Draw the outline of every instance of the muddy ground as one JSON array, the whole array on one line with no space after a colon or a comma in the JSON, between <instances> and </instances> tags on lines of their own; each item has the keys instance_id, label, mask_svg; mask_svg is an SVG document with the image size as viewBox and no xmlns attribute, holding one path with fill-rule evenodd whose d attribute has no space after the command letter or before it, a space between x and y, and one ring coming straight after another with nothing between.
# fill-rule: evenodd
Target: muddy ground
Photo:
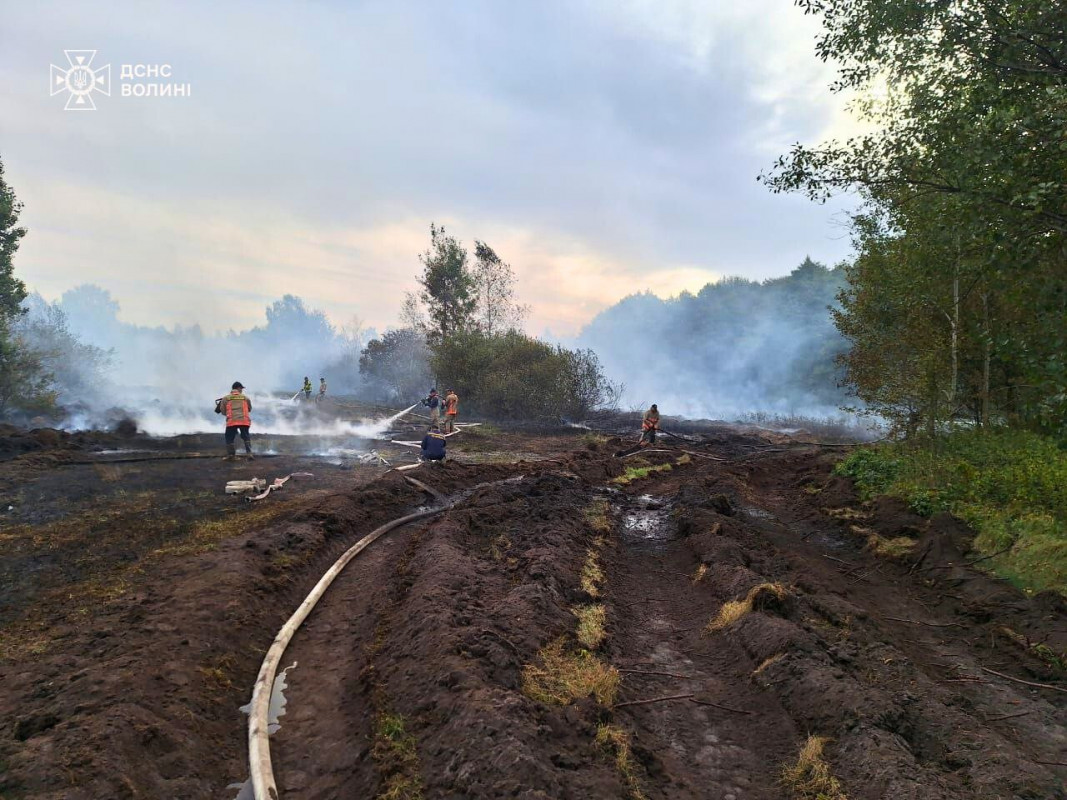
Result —
<instances>
[{"instance_id":1,"label":"muddy ground","mask_svg":"<svg viewBox=\"0 0 1067 800\"><path fill-rule=\"evenodd\" d=\"M271 743L281 797L800 798L801 783L834 798L1064 798L1067 763L1067 610L1058 596L1027 597L968 563L969 531L949 517L921 519L888 498L861 505L846 480L830 475L841 449L809 445L778 435L720 425L621 459L628 442L572 429L550 434L492 430L456 437L453 463L412 472L455 504L447 514L380 539L344 571L289 647L285 713ZM98 462L137 457L94 450L163 450L167 456L204 452L213 439L107 443L90 440L34 448L0 463L0 490L11 507L0 530L0 798L233 798L247 774L243 713L262 656L287 616L342 550L379 524L435 501L387 468L303 453L301 442L277 443L277 458L230 464L209 457ZM221 495L228 478L315 473L257 505ZM785 772L811 741L822 747L817 768L785 781ZM382 450L397 462L403 450Z\"/></svg>"}]
</instances>

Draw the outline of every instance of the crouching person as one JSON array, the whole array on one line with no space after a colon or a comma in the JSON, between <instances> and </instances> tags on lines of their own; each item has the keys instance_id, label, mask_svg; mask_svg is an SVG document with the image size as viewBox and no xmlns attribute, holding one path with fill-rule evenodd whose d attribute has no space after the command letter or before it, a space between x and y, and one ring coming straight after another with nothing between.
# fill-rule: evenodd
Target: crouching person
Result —
<instances>
[{"instance_id":1,"label":"crouching person","mask_svg":"<svg viewBox=\"0 0 1067 800\"><path fill-rule=\"evenodd\" d=\"M421 458L425 461L443 461L446 456L446 451L447 439L440 431L438 425L433 425L422 441L421 448Z\"/></svg>"}]
</instances>

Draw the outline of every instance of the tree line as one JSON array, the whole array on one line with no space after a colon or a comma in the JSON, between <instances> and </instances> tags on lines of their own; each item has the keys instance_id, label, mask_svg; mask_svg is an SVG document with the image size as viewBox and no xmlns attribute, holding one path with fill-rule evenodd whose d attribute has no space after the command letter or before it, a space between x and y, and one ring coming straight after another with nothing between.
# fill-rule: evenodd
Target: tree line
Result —
<instances>
[{"instance_id":1,"label":"tree line","mask_svg":"<svg viewBox=\"0 0 1067 800\"><path fill-rule=\"evenodd\" d=\"M806 258L790 275L761 282L734 277L707 284L696 293L686 292L665 300L650 293L634 294L597 315L581 333L578 342L594 350L612 375L626 375L626 401L643 408L655 401L664 409L690 416L732 418L750 411L822 416L835 413L847 396L839 386L843 372L833 359L846 350L846 343L833 324L830 310L844 283L844 272Z\"/></svg>"},{"instance_id":2,"label":"tree line","mask_svg":"<svg viewBox=\"0 0 1067 800\"><path fill-rule=\"evenodd\" d=\"M819 15L824 28L816 47L820 57L840 65L834 90L856 92L853 107L873 125L871 133L813 146L798 144L761 178L775 191L801 191L818 200L843 191L857 191L864 203L852 222L857 257L844 268L847 279L834 320L851 347L841 358L846 381L867 409L888 419L904 432L933 434L956 422L985 427L1006 426L1062 435L1067 431L1067 9L1057 0L954 0L797 0L806 13Z\"/></svg>"}]
</instances>

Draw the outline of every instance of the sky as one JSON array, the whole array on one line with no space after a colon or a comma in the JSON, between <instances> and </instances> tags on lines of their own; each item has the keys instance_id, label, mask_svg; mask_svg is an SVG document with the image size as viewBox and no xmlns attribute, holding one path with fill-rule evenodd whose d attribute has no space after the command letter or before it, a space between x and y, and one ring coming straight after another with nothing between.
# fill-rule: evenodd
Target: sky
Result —
<instances>
[{"instance_id":1,"label":"sky","mask_svg":"<svg viewBox=\"0 0 1067 800\"><path fill-rule=\"evenodd\" d=\"M841 99L828 93L832 70L813 55L818 23L785 0L453 0L348 0L344 2L0 2L0 153L7 179L25 205L22 221L30 229L16 258L17 274L49 300L80 283L96 282L120 301L124 321L154 325L199 324L210 331L262 324L266 305L286 293L298 294L341 326L355 319L380 329L396 323L405 291L413 290L434 221L472 247L475 238L488 242L517 272L519 300L532 306L527 330L571 337L599 311L627 295L647 290L666 297L729 274L759 279L787 274L808 255L831 265L849 254L845 204L816 205L799 196L773 195L755 179L792 145L847 134L853 125ZM111 64L111 95L92 94L96 111L65 112L66 91L50 96L50 65L69 66L64 50L96 50L92 68ZM191 86L185 97L122 97L121 64L170 65L170 77L148 80Z\"/></svg>"}]
</instances>

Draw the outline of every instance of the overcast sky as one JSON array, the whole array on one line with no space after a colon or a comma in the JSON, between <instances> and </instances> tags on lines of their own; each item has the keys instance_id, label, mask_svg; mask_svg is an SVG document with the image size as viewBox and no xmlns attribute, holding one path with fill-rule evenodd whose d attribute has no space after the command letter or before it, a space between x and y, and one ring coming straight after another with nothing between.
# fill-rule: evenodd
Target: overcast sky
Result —
<instances>
[{"instance_id":1,"label":"overcast sky","mask_svg":"<svg viewBox=\"0 0 1067 800\"><path fill-rule=\"evenodd\" d=\"M759 279L788 273L806 254L831 264L848 254L841 205L817 206L800 197L771 195L755 178L795 141L812 142L849 127L840 101L825 90L832 73L812 53L817 24L785 0L466 0L307 2L0 2L0 154L30 229L15 262L20 277L51 300L78 283L94 282L113 292L129 322L244 328L264 321L263 307L286 292L298 294L342 324L354 316L380 328L395 322L404 291L413 288L432 220L467 242L484 239L517 269L521 299L533 306L529 330L571 335L605 305L646 288L666 297L729 273ZM65 49L96 49L94 68L111 64L112 95L94 94L96 112L64 112L66 92L49 97L49 64L67 67ZM170 82L191 84L190 97L121 97L121 64L170 64Z\"/></svg>"}]
</instances>

